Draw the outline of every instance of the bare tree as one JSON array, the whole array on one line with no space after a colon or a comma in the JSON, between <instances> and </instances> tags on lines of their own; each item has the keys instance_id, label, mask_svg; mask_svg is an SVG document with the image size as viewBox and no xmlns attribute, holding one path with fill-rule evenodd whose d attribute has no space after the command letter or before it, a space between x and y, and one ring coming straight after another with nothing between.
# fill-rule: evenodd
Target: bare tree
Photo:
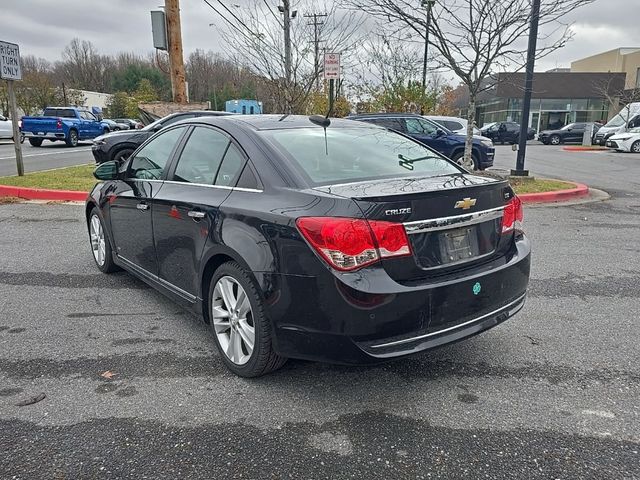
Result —
<instances>
[{"instance_id":1,"label":"bare tree","mask_svg":"<svg viewBox=\"0 0 640 480\"><path fill-rule=\"evenodd\" d=\"M609 106L609 111L615 110L623 106L619 113L625 125L625 131L630 127L629 122L631 115L631 108L624 108L630 103L636 102L640 101L640 88L624 89L624 83L620 77L615 78L615 74L610 74L607 78L594 84L594 91L598 93L601 97L606 100Z\"/></svg>"},{"instance_id":2,"label":"bare tree","mask_svg":"<svg viewBox=\"0 0 640 480\"><path fill-rule=\"evenodd\" d=\"M426 29L429 28L429 43L437 63L453 71L469 91L468 124L464 163L468 167L473 165L471 150L477 95L491 86L485 80L498 70L521 70L525 64L531 8L531 0L490 1L484 0L437 0L432 9L432 20L428 25L426 11L417 0L347 0L352 7L384 20L398 29L411 30L424 42ZM595 0L542 0L540 12L541 31L547 30L548 34L539 36L537 58L543 57L564 46L572 37L572 31L562 18L568 13Z\"/></svg>"},{"instance_id":3,"label":"bare tree","mask_svg":"<svg viewBox=\"0 0 640 480\"><path fill-rule=\"evenodd\" d=\"M213 0L204 0L225 22L222 32L223 39L236 54L239 61L256 74L264 78L269 87L270 100L274 105L275 111L288 112L302 112L318 75L322 74L322 70L316 68L314 56L314 27L304 19L303 14L321 11L328 15L317 33L326 51L343 53L345 62L359 40L362 15L356 12L340 10L337 2L327 1L300 0L291 2L291 11L297 11L296 17L292 19L290 24L291 52L291 81L287 79L285 64L283 26L282 15L272 3L265 0L254 0L245 8L228 7L224 2Z\"/></svg>"},{"instance_id":4,"label":"bare tree","mask_svg":"<svg viewBox=\"0 0 640 480\"><path fill-rule=\"evenodd\" d=\"M421 67L422 51L405 35L390 35L383 32L384 28L376 28L380 33L373 34L365 41L358 52L361 62L354 76L355 80L351 88L357 98L359 105L367 105L374 110L411 112L432 111L435 107L438 91L442 86L441 77L437 74L432 76L426 89L422 89L421 78Z\"/></svg>"},{"instance_id":5,"label":"bare tree","mask_svg":"<svg viewBox=\"0 0 640 480\"><path fill-rule=\"evenodd\" d=\"M99 54L91 42L74 38L65 48L62 53L63 60L56 63L55 67L56 75L60 81L75 88L91 90L102 92L109 91L112 81L112 75L114 71L114 61L112 57Z\"/></svg>"}]
</instances>

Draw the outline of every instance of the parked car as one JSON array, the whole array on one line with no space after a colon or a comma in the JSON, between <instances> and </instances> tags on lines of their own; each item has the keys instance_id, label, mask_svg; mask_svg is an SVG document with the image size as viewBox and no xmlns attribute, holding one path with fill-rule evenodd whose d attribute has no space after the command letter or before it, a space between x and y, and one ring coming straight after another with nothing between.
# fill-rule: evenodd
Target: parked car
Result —
<instances>
[{"instance_id":1,"label":"parked car","mask_svg":"<svg viewBox=\"0 0 640 480\"><path fill-rule=\"evenodd\" d=\"M412 137L422 143L456 162L460 163L464 155L466 137L452 132L444 127L419 115L400 113L390 114L364 114L349 116L348 119L361 121L385 127ZM495 150L491 140L478 137L474 137L472 154L475 168L481 170L493 166Z\"/></svg>"},{"instance_id":2,"label":"parked car","mask_svg":"<svg viewBox=\"0 0 640 480\"><path fill-rule=\"evenodd\" d=\"M128 125L129 129L139 129L143 128L144 125L139 120L123 118L114 119L115 122Z\"/></svg>"},{"instance_id":3,"label":"parked car","mask_svg":"<svg viewBox=\"0 0 640 480\"><path fill-rule=\"evenodd\" d=\"M496 122L484 126L481 130L482 136L489 138L495 143L499 143L503 144L507 143L512 144L519 143L521 125L515 122ZM527 139L531 140L535 138L536 130L530 127L529 126L528 131Z\"/></svg>"},{"instance_id":4,"label":"parked car","mask_svg":"<svg viewBox=\"0 0 640 480\"><path fill-rule=\"evenodd\" d=\"M106 129L105 133L108 133L112 131L129 130L129 127L130 128L128 123L122 123L109 119L103 119L102 122Z\"/></svg>"},{"instance_id":5,"label":"parked car","mask_svg":"<svg viewBox=\"0 0 640 480\"><path fill-rule=\"evenodd\" d=\"M640 127L640 102L627 104L616 116L615 116L606 124L599 129L595 134L593 139L593 143L604 146L609 138L617 134L623 133L632 128Z\"/></svg>"},{"instance_id":6,"label":"parked car","mask_svg":"<svg viewBox=\"0 0 640 480\"><path fill-rule=\"evenodd\" d=\"M466 135L467 131L468 120L459 117L445 116L437 116L429 115L424 117L435 122L440 125L453 132L462 135ZM473 131L474 135L482 136L480 129L474 126Z\"/></svg>"},{"instance_id":7,"label":"parked car","mask_svg":"<svg viewBox=\"0 0 640 480\"><path fill-rule=\"evenodd\" d=\"M588 123L571 123L557 130L547 130L541 131L538 135L538 140L546 145L558 145L562 143L582 143L585 131L586 128L592 124Z\"/></svg>"},{"instance_id":8,"label":"parked car","mask_svg":"<svg viewBox=\"0 0 640 480\"><path fill-rule=\"evenodd\" d=\"M126 159L131 153L156 132L181 120L203 116L233 115L227 112L207 111L191 111L171 114L156 121L141 129L115 132L100 136L94 139L92 151L96 163L102 163L108 161Z\"/></svg>"},{"instance_id":9,"label":"parked car","mask_svg":"<svg viewBox=\"0 0 640 480\"><path fill-rule=\"evenodd\" d=\"M12 121L0 114L0 139L9 139L13 140L13 126ZM24 140L24 136L20 135L20 142L22 143Z\"/></svg>"},{"instance_id":10,"label":"parked car","mask_svg":"<svg viewBox=\"0 0 640 480\"><path fill-rule=\"evenodd\" d=\"M211 327L222 361L236 374L252 378L279 368L288 357L353 364L381 362L455 342L498 325L518 311L524 305L530 270L530 245L522 230L522 205L507 181L472 174L412 138L363 122L315 117L270 115L238 116L197 118L171 125L152 136L125 161L103 163L93 174L101 181L89 195L85 209L91 247L97 268L106 273L123 268L204 317Z\"/></svg>"},{"instance_id":11,"label":"parked car","mask_svg":"<svg viewBox=\"0 0 640 480\"><path fill-rule=\"evenodd\" d=\"M637 153L640 153L640 127L630 129L626 132L617 134L612 136L607 139L606 144L607 147L616 149L617 151Z\"/></svg>"},{"instance_id":12,"label":"parked car","mask_svg":"<svg viewBox=\"0 0 640 480\"><path fill-rule=\"evenodd\" d=\"M95 115L87 110L75 107L46 107L42 116L22 116L22 132L32 146L40 147L44 140L57 141L64 141L68 146L75 147L82 140L89 140L103 134L105 128Z\"/></svg>"}]
</instances>

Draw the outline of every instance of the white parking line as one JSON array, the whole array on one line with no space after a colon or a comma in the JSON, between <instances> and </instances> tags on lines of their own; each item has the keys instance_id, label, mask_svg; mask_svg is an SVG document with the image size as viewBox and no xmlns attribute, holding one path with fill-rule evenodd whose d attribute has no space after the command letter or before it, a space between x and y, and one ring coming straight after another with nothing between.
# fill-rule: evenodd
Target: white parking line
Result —
<instances>
[{"instance_id":1,"label":"white parking line","mask_svg":"<svg viewBox=\"0 0 640 480\"><path fill-rule=\"evenodd\" d=\"M57 151L42 153L31 154L23 155L23 158L41 156L51 155L70 154L79 153L89 151L91 151L91 148L87 148L85 149L75 149L71 151L67 150L63 151ZM15 159L15 154L14 156L4 157L0 157L0 160L11 159Z\"/></svg>"}]
</instances>

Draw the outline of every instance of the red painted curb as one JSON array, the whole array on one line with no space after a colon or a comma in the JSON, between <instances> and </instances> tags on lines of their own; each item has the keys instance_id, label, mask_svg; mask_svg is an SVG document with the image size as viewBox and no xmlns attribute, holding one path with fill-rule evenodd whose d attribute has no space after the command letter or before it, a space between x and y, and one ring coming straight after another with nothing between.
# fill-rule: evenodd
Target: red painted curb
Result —
<instances>
[{"instance_id":1,"label":"red painted curb","mask_svg":"<svg viewBox=\"0 0 640 480\"><path fill-rule=\"evenodd\" d=\"M561 148L566 151L576 151L580 152L589 151L593 151L597 152L604 151L609 151L610 149L606 147L597 147L575 146L565 146Z\"/></svg>"},{"instance_id":2,"label":"red painted curb","mask_svg":"<svg viewBox=\"0 0 640 480\"><path fill-rule=\"evenodd\" d=\"M576 185L576 188L548 192L523 194L517 196L525 203L546 203L562 201L589 195L589 187L586 185L573 182L566 182Z\"/></svg>"},{"instance_id":3,"label":"red painted curb","mask_svg":"<svg viewBox=\"0 0 640 480\"><path fill-rule=\"evenodd\" d=\"M88 192L77 191L59 190L41 189L22 187L0 185L0 197L15 197L32 200L68 201L80 201L84 202L88 196Z\"/></svg>"}]
</instances>

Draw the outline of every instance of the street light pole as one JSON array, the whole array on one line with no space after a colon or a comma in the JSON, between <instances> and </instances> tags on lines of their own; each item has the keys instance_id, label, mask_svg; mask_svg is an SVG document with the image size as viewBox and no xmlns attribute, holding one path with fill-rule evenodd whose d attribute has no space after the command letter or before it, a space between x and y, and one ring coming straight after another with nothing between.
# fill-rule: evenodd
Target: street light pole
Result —
<instances>
[{"instance_id":1,"label":"street light pole","mask_svg":"<svg viewBox=\"0 0 640 480\"><path fill-rule=\"evenodd\" d=\"M431 20L431 12L432 6L435 2L435 0L422 0L422 6L426 6L427 10L426 27L425 36L424 55L423 59L422 82L422 88L423 94L426 94L426 79L427 71L428 55L429 35L429 31ZM421 114L424 114L424 107L425 106L421 105Z\"/></svg>"},{"instance_id":2,"label":"street light pole","mask_svg":"<svg viewBox=\"0 0 640 480\"><path fill-rule=\"evenodd\" d=\"M535 62L540 9L541 0L533 0L531 15L529 38L527 57L525 83L525 87L522 110L519 142L517 154L516 169L511 171L511 175L516 176L528 176L528 171L524 169L526 150L529 122L530 107L531 101Z\"/></svg>"}]
</instances>

